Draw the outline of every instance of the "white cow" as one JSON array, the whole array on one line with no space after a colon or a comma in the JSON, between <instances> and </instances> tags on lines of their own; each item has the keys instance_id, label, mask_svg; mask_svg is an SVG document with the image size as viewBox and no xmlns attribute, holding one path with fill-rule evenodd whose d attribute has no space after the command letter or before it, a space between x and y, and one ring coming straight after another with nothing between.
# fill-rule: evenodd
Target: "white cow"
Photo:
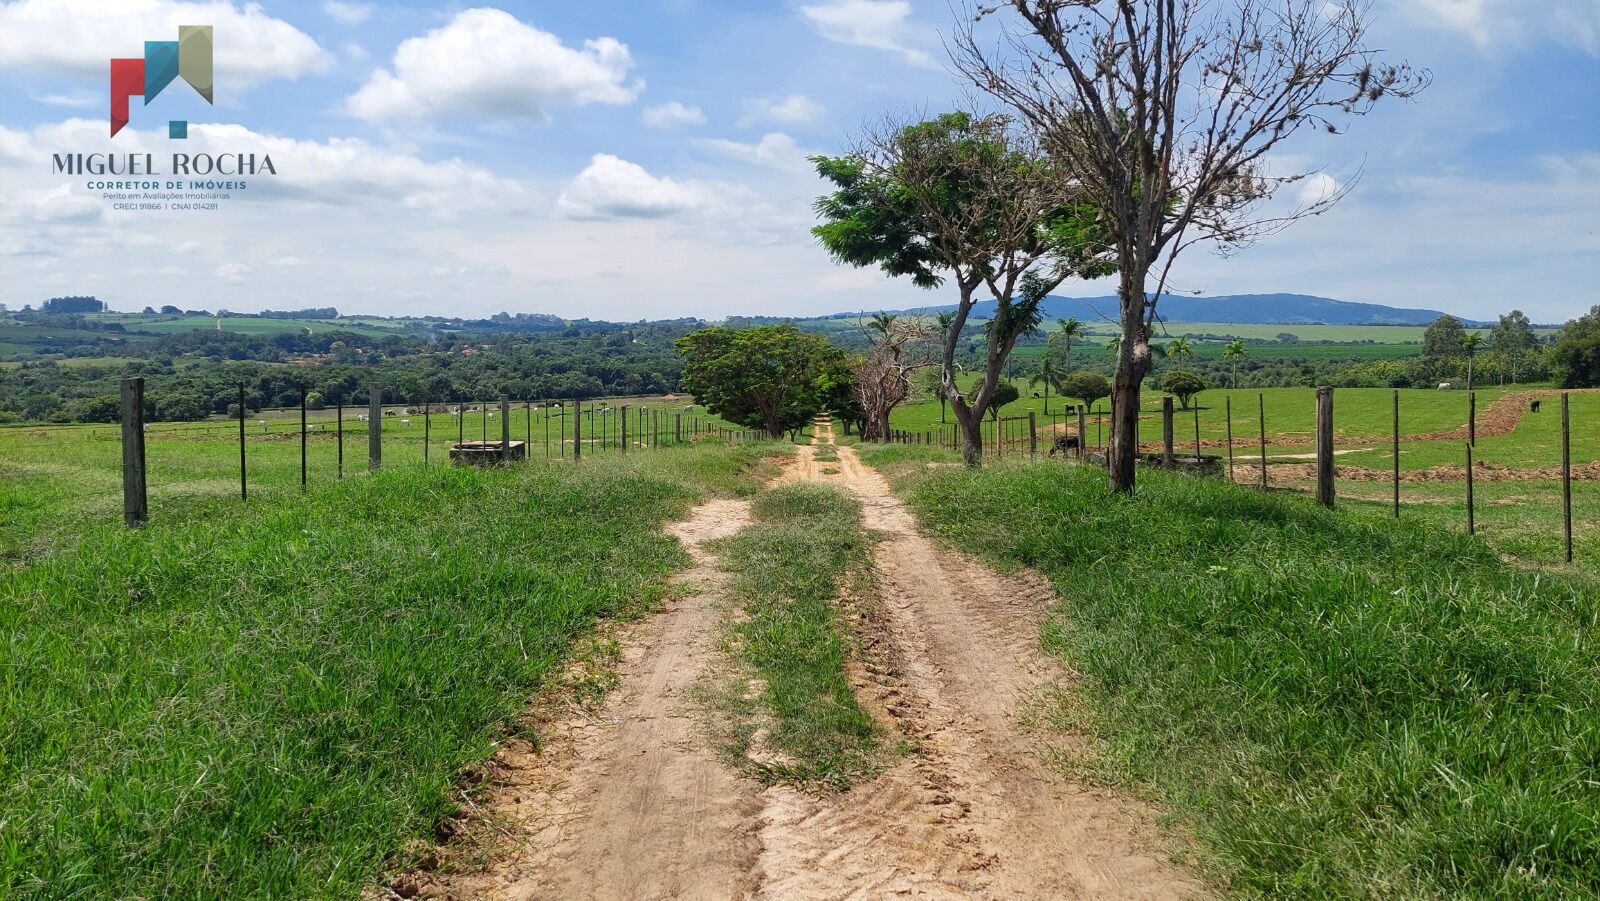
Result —
<instances>
[{"instance_id":1,"label":"white cow","mask_svg":"<svg viewBox=\"0 0 1600 901\"><path fill-rule=\"evenodd\" d=\"M1448 390L1452 390L1453 384L1449 382L1443 382L1438 384L1437 390L1444 391Z\"/></svg>"},{"instance_id":2,"label":"white cow","mask_svg":"<svg viewBox=\"0 0 1600 901\"><path fill-rule=\"evenodd\" d=\"M407 419L402 419L399 423L403 426L409 427L411 425L411 421L408 417Z\"/></svg>"}]
</instances>

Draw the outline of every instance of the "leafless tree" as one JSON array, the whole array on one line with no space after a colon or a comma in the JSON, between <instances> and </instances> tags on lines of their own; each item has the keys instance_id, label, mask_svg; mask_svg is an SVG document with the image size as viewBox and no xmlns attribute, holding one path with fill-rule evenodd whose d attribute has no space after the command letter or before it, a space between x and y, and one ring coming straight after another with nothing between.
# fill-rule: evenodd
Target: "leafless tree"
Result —
<instances>
[{"instance_id":1,"label":"leafless tree","mask_svg":"<svg viewBox=\"0 0 1600 901\"><path fill-rule=\"evenodd\" d=\"M869 351L856 365L856 382L854 389L864 414L862 440L883 441L889 437L889 418L894 408L909 398L915 372L938 364L929 341L935 334L921 317L909 317L878 313L861 325L869 344Z\"/></svg>"},{"instance_id":2,"label":"leafless tree","mask_svg":"<svg viewBox=\"0 0 1600 901\"><path fill-rule=\"evenodd\" d=\"M959 72L1028 122L1047 151L1074 176L1088 203L1102 213L1104 230L1118 257L1120 318L1123 334L1114 377L1110 473L1114 488L1130 492L1134 484L1135 430L1140 386L1151 365L1151 330L1175 258L1188 247L1206 242L1225 252L1251 244L1305 217L1322 213L1343 197L1349 186L1297 205L1270 202L1281 189L1314 173L1271 171L1267 154L1306 128L1338 133L1350 118L1363 116L1385 97L1409 98L1425 87L1430 76L1403 64L1382 64L1367 42L1370 0L1008 0L964 15L952 40L952 57ZM1005 9L1011 13L994 48L985 41L983 22Z\"/></svg>"}]
</instances>

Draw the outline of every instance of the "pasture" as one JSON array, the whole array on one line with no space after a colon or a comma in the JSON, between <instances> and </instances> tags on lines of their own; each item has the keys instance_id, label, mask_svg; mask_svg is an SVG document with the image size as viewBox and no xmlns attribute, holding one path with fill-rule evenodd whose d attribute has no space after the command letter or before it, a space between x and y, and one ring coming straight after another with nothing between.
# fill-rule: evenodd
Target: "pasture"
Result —
<instances>
[{"instance_id":1,"label":"pasture","mask_svg":"<svg viewBox=\"0 0 1600 901\"><path fill-rule=\"evenodd\" d=\"M73 537L85 521L118 519L121 508L121 429L114 425L70 425L66 426L0 426L0 560L28 558ZM147 478L152 516L179 516L211 499L240 497L238 420L215 420L201 423L151 423L146 437ZM586 455L620 454L620 406L629 404L629 444L646 450L674 443L677 416L682 415L684 437L732 425L699 409L685 414L683 401L658 398L618 398L584 404L583 444ZM446 413L406 414L398 407L380 421L385 468L448 464L448 448L459 440L498 440L502 434L497 403L472 405L460 418ZM301 469L299 410L277 410L253 414L246 420L245 447L248 492L252 500L299 491ZM510 417L512 440L528 442L530 459L569 459L573 451L572 417L568 410L515 404ZM341 479L337 412L309 410L306 440L306 481L313 487ZM366 475L369 431L365 407L343 410L343 477Z\"/></svg>"}]
</instances>

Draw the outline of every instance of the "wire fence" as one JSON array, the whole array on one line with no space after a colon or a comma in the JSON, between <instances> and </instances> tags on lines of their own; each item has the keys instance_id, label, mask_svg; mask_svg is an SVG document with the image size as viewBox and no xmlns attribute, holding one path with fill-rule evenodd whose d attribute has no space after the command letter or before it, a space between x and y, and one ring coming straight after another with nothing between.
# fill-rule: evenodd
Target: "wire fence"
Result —
<instances>
[{"instance_id":1,"label":"wire fence","mask_svg":"<svg viewBox=\"0 0 1600 901\"><path fill-rule=\"evenodd\" d=\"M1592 401L1596 394L1564 391L1524 391L1499 395L1482 419L1476 391L1467 393L1466 423L1427 431L1406 431L1406 416L1423 412L1402 408L1402 391L1393 390L1383 416L1371 408L1352 411L1347 429L1338 429L1334 388L1318 388L1310 410L1269 409L1264 392L1236 410L1231 393L1220 407L1192 403L1179 410L1172 395L1161 396L1159 410L1140 409L1135 432L1140 463L1224 478L1267 489L1311 485L1320 503L1334 505L1339 483L1389 484L1388 501L1396 518L1402 515L1407 486L1429 485L1431 490L1417 503L1433 503L1438 488L1457 484L1463 496L1465 527L1470 534L1478 528L1481 482L1559 483L1561 507L1561 542L1567 563L1573 556L1573 481L1600 481L1600 465L1591 446L1588 461L1573 465L1574 397ZM991 458L1061 456L1081 463L1108 465L1111 422L1109 405L1077 405L1044 415L1002 416L983 423L982 453ZM956 423L942 423L919 430L890 429L889 441L955 450L963 446L963 432ZM1541 417L1520 441L1510 437L1528 417ZM1278 430L1273 421L1281 415L1291 427Z\"/></svg>"},{"instance_id":2,"label":"wire fence","mask_svg":"<svg viewBox=\"0 0 1600 901\"><path fill-rule=\"evenodd\" d=\"M298 457L298 486L303 491L319 478L341 479L360 469L375 471L387 465L506 465L539 459L577 462L588 456L647 452L710 440L734 444L765 440L765 432L731 427L694 404L650 403L635 399L539 400L501 395L498 401L421 399L415 402L394 402L392 392L373 387L368 405L310 409L303 390L299 407L250 412L245 405L246 389L240 386L236 409L245 413L229 420L179 424L146 423L142 378L123 380L120 424L109 428L66 427L29 429L30 434L49 440L54 432L69 432L76 441L120 443L124 520L135 527L149 520L149 445L188 446L194 459L209 458L212 483L220 469L214 450L222 443L238 450L232 465L240 500L247 501L261 478L276 486L283 485L285 456Z\"/></svg>"}]
</instances>

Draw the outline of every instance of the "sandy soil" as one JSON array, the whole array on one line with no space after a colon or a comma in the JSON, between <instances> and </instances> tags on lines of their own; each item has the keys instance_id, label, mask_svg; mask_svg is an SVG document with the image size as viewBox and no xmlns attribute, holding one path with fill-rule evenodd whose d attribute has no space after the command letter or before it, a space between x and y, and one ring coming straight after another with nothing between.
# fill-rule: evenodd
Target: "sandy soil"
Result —
<instances>
[{"instance_id":1,"label":"sandy soil","mask_svg":"<svg viewBox=\"0 0 1600 901\"><path fill-rule=\"evenodd\" d=\"M1070 689L1065 672L1039 648L1040 620L1051 593L1041 579L1003 577L920 536L913 516L850 448L840 447L838 463L816 464L812 447L801 447L782 479L837 483L863 501L865 525L882 537L876 548L877 596L853 625L864 646L854 679L864 702L909 749L876 778L839 794L821 795L783 786L764 789L717 760L691 706L690 691L717 664L713 641L725 576L699 546L708 539L734 533L749 520L744 503L714 500L674 530L694 555L697 564L682 577L690 594L636 628L620 669L621 685L597 717L575 715L557 725L545 753L502 752L489 802L495 819L508 824L506 848L475 875L420 878L414 893L452 898L563 899L756 898L760 899L935 898L1176 898L1201 894L1200 887L1167 859L1150 810L1135 801L1067 781L1041 762L1049 739L1024 727L1021 717L1040 693Z\"/></svg>"}]
</instances>

